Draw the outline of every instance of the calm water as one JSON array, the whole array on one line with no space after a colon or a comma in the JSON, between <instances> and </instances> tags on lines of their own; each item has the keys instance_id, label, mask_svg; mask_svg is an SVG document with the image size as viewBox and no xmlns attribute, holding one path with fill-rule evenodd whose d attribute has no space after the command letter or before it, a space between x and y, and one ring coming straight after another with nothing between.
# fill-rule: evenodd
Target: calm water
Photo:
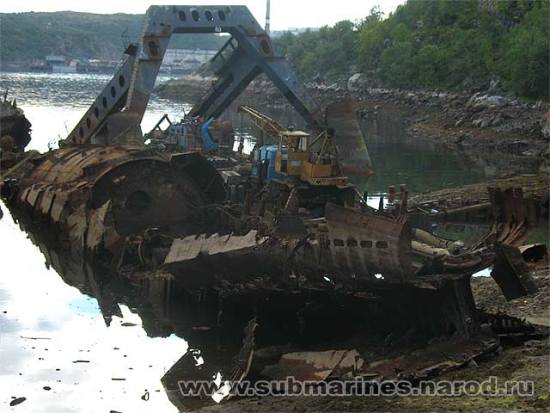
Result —
<instances>
[{"instance_id":1,"label":"calm water","mask_svg":"<svg viewBox=\"0 0 550 413\"><path fill-rule=\"evenodd\" d=\"M187 350L187 342L173 333L175 329L168 326L159 327L155 311L164 306L151 303L147 311L136 309L129 297L118 294L113 286L103 288L96 278L102 276L82 269L82 264L66 263L48 251L48 260L11 218L3 205L4 217L0 222L0 411L49 412L107 412L111 410L123 412L176 412L161 387L160 378ZM381 116L363 124L376 174L368 183L360 182L361 189L373 194L386 192L388 185L405 183L413 191L423 191L478 181L485 177L484 171L463 161L458 155L426 143L411 142L404 139L403 128L399 121ZM0 92L9 88L9 96L16 99L33 125L30 149L46 150L68 134L110 77L99 75L0 74ZM190 107L153 97L141 128L147 132L165 112L175 119ZM23 404L12 408L8 406L12 397L27 397ZM251 132L249 127L237 121L234 126L244 134ZM111 314L110 325L105 322L106 308L119 308ZM141 398L147 390L150 398L146 401ZM172 319L179 320L178 315L171 314Z\"/></svg>"},{"instance_id":2,"label":"calm water","mask_svg":"<svg viewBox=\"0 0 550 413\"><path fill-rule=\"evenodd\" d=\"M67 74L21 73L0 73L0 92L8 90L10 99L16 98L19 106L24 109L26 115L32 125L32 140L27 149L47 150L49 144L55 147L58 140L66 137L110 79L109 75ZM178 104L152 96L142 123L143 132L148 132L156 123L164 113L169 114L171 120L183 116L183 110L189 110L191 106ZM159 76L158 82L167 81L167 77Z\"/></svg>"},{"instance_id":3,"label":"calm water","mask_svg":"<svg viewBox=\"0 0 550 413\"><path fill-rule=\"evenodd\" d=\"M382 113L376 115L370 114L368 118L362 122L363 130L374 167L375 173L367 182L359 184L370 193L386 193L389 185L405 184L410 192L423 192L482 181L489 177L489 173L481 166L475 164L467 158L454 151L427 141L406 138L405 126L401 119Z\"/></svg>"},{"instance_id":4,"label":"calm water","mask_svg":"<svg viewBox=\"0 0 550 413\"><path fill-rule=\"evenodd\" d=\"M165 338L148 337L142 319L125 305L120 305L121 317L114 317L107 328L97 300L79 290L80 284L69 285L51 268L46 268L44 256L12 220L3 204L4 217L0 223L0 411L35 412L45 413L82 412L90 413L115 411L126 412L173 412L177 411L167 398L159 379L187 350L186 341L173 335ZM10 408L8 404L13 396L28 398L23 404ZM140 399L147 389L151 397L147 402ZM43 390L46 385L52 390Z\"/></svg>"},{"instance_id":5,"label":"calm water","mask_svg":"<svg viewBox=\"0 0 550 413\"><path fill-rule=\"evenodd\" d=\"M170 403L161 385L160 378L187 350L187 342L171 333L166 337L150 337L141 317L124 304L119 305L121 311L107 327L97 300L77 289L81 284L78 279L70 285L63 281L54 268L46 266L45 257L12 220L6 207L2 205L4 217L0 222L0 411L43 412L108 412L112 410L123 412L177 412L176 408ZM20 74L2 73L0 77L0 92L9 89L9 98L15 98L32 124L32 140L28 148L46 151L49 145L55 147L58 139L67 135L108 80L109 76L65 74L58 75L27 73ZM148 131L165 112L175 119L190 106L176 104L153 97L142 123L143 130ZM14 396L28 398L23 404L10 408L8 404ZM148 402L141 399L147 389L149 396ZM50 386L51 390L44 390L43 386Z\"/></svg>"}]
</instances>

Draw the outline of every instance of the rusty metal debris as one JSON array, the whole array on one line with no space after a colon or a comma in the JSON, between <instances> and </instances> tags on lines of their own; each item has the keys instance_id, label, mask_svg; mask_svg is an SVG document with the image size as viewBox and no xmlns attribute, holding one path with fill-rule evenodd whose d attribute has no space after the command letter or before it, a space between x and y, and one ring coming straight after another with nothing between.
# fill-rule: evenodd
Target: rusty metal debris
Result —
<instances>
[{"instance_id":1,"label":"rusty metal debris","mask_svg":"<svg viewBox=\"0 0 550 413\"><path fill-rule=\"evenodd\" d=\"M8 151L23 152L25 148L31 140L30 132L31 124L25 116L23 110L17 106L16 100L7 101L8 91L5 91L2 101L0 99L0 145L3 155Z\"/></svg>"},{"instance_id":2,"label":"rusty metal debris","mask_svg":"<svg viewBox=\"0 0 550 413\"><path fill-rule=\"evenodd\" d=\"M122 253L124 237L141 232L152 227L183 233L190 232L205 220L205 206L223 200L225 195L221 178L215 169L197 154L169 155L134 147L108 146L73 146L50 152L29 162L18 176L17 182L12 179L3 185L3 197L36 218L42 218L55 228L56 232L68 243L82 252L104 250L116 258Z\"/></svg>"},{"instance_id":3,"label":"rusty metal debris","mask_svg":"<svg viewBox=\"0 0 550 413\"><path fill-rule=\"evenodd\" d=\"M229 271L229 266L239 264L239 251L248 262L255 257L277 261L269 251L279 249L273 237L260 237L255 231L242 235L211 235L177 238L146 231L140 239L133 235L127 237L125 259L130 258L133 247L141 252L145 265L150 265L151 250L166 257L159 265L148 269L141 264L129 269L127 261L117 270L102 258L101 247L86 258L70 250L59 235L51 232L26 210L11 207L12 212L45 254L48 263L70 284L97 298L107 324L113 315L120 315L119 302L138 310L148 335L164 336L174 331L186 338L191 349L166 374L162 380L171 402L182 409L195 409L213 402L212 398L182 397L177 380L209 380L218 373L235 386L241 379L282 378L293 375L299 380L329 381L333 379L352 380L360 376L372 380L393 379L416 380L433 376L450 369L458 368L497 349L500 339L531 337L537 332L517 319L480 314L475 308L470 288L469 273L423 275L404 282L348 276L327 281L317 276L318 268L309 278L305 263L302 271L285 278L285 267L263 264ZM210 259L223 259L222 265L207 264ZM226 389L216 396L226 400L228 394ZM262 270L271 268L273 275L262 275ZM490 326L494 334L483 328L484 322ZM197 360L202 357L205 365L197 366ZM177 268L178 260L185 265Z\"/></svg>"},{"instance_id":4,"label":"rusty metal debris","mask_svg":"<svg viewBox=\"0 0 550 413\"><path fill-rule=\"evenodd\" d=\"M537 293L537 289L533 281L530 276L529 268L523 258L520 250L516 247L503 244L496 247L496 256L491 274L501 289L506 299L511 300L525 295Z\"/></svg>"},{"instance_id":5,"label":"rusty metal debris","mask_svg":"<svg viewBox=\"0 0 550 413\"><path fill-rule=\"evenodd\" d=\"M534 225L542 218L548 216L549 206L549 193L550 181L547 174L540 174L536 175L521 175L509 178L498 179L480 184L472 184L454 188L450 188L413 196L408 200L407 209L408 213L413 215L418 214L428 216L432 219L439 219L463 222L474 220L485 221L499 218L499 209L502 203L514 203L517 208L505 208L509 211L520 211L529 225ZM504 196L506 200L498 200L494 198ZM507 194L501 195L506 190Z\"/></svg>"},{"instance_id":6,"label":"rusty metal debris","mask_svg":"<svg viewBox=\"0 0 550 413\"><path fill-rule=\"evenodd\" d=\"M284 380L287 376L292 376L298 381L306 381L310 383L317 383L327 380L330 376L337 377L355 377L358 373L363 365L364 361L356 350L328 350L324 351L296 352L282 354L277 364L267 366L261 371L262 375L275 380Z\"/></svg>"},{"instance_id":7,"label":"rusty metal debris","mask_svg":"<svg viewBox=\"0 0 550 413\"><path fill-rule=\"evenodd\" d=\"M498 337L507 334L501 323L494 323L499 335L487 335L481 327L485 318L477 312L470 288L470 274L495 262L496 279L504 273L498 261L503 247L516 249L523 242L527 220L515 203L499 203L506 195L494 197L500 212L491 234L469 248L412 226L403 210L375 210L365 205L353 186L343 191L303 186L269 185L263 189L253 182L224 180L212 162L198 153L171 154L141 147L82 145L70 146L24 160L12 170L2 189L3 197L20 222L43 227L49 234L46 241L39 241L48 262L64 275L76 270L69 282L83 284L98 300L107 324L112 316L120 313L112 281L94 274L96 264L134 288L145 289L154 308L164 308L155 291L188 301L187 310L204 312L206 319L191 319L185 334L193 348L199 348L208 365L197 375L193 351L176 364L163 381L172 400L177 406L209 402L180 400L176 383L179 378L211 377L216 370L235 383L244 378L294 376L318 381L349 377L404 377L412 380L461 366L498 346ZM515 271L506 277L520 282L521 291L515 287L514 294L532 293L525 268L514 264ZM223 353L208 348L213 333L232 336ZM166 334L172 323L161 310L162 323L147 325L152 334ZM301 191L294 208L280 207L289 204L295 187ZM289 345L265 358L267 345ZM244 344L228 332L245 330ZM230 197L225 194L239 192L232 185L242 185L242 196ZM364 348L344 346L348 340L364 344ZM341 345L318 349L328 339ZM441 344L426 344L436 336ZM245 328L254 315L254 327Z\"/></svg>"}]
</instances>

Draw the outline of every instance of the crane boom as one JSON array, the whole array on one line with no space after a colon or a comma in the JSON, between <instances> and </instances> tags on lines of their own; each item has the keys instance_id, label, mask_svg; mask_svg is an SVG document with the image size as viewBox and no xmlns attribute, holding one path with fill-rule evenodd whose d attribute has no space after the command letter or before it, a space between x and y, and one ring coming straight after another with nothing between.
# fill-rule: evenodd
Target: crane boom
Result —
<instances>
[{"instance_id":1,"label":"crane boom","mask_svg":"<svg viewBox=\"0 0 550 413\"><path fill-rule=\"evenodd\" d=\"M246 105L241 105L238 110L239 112L247 115L254 124L257 127L271 137L276 138L280 135L280 133L286 130L286 129L276 121L270 117Z\"/></svg>"}]
</instances>

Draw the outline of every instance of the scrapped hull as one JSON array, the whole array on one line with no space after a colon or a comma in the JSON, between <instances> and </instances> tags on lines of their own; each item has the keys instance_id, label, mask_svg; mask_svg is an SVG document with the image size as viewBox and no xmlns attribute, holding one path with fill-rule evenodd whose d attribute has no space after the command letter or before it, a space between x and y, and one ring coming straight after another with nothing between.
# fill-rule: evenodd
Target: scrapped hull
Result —
<instances>
[{"instance_id":1,"label":"scrapped hull","mask_svg":"<svg viewBox=\"0 0 550 413\"><path fill-rule=\"evenodd\" d=\"M17 107L15 101L11 102L4 100L0 102L0 138L6 137L8 136L12 138L17 152L22 152L31 140L30 132L31 124L25 116L23 110Z\"/></svg>"},{"instance_id":2,"label":"scrapped hull","mask_svg":"<svg viewBox=\"0 0 550 413\"><path fill-rule=\"evenodd\" d=\"M213 167L199 155L193 153L189 154L167 155L137 147L119 146L80 146L58 149L31 161L16 181L4 185L3 192L9 203L52 225L56 233L67 240L76 251L93 251L101 247L115 256L119 254L124 246L125 237L141 233L150 228L163 228L168 232L175 231L179 233L194 232L205 220L202 207L209 204L223 201L225 193L221 179Z\"/></svg>"}]
</instances>

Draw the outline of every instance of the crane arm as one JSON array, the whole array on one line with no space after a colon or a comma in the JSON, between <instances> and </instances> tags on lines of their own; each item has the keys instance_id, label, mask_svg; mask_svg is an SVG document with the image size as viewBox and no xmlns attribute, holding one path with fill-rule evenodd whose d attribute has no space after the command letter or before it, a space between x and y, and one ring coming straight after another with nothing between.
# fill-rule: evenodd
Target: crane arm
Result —
<instances>
[{"instance_id":1,"label":"crane arm","mask_svg":"<svg viewBox=\"0 0 550 413\"><path fill-rule=\"evenodd\" d=\"M282 125L268 116L248 106L243 105L239 107L238 112L245 114L250 118L254 125L271 137L277 138L281 132L287 130Z\"/></svg>"}]
</instances>

